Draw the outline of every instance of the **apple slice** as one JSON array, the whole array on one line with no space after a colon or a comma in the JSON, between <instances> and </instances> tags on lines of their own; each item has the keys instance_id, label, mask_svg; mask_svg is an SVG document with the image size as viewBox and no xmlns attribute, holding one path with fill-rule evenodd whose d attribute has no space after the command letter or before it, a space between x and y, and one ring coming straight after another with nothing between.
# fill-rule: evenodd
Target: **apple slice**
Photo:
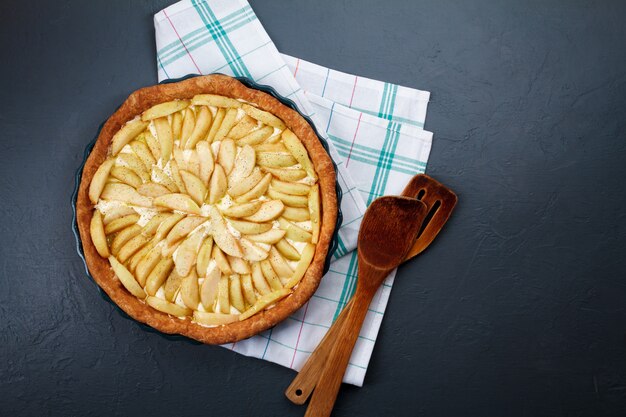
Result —
<instances>
[{"instance_id":1,"label":"apple slice","mask_svg":"<svg viewBox=\"0 0 626 417\"><path fill-rule=\"evenodd\" d=\"M311 242L315 244L319 242L319 238L321 223L321 210L319 190L319 185L317 184L311 188L308 198L308 203L310 215L312 234Z\"/></svg>"},{"instance_id":2,"label":"apple slice","mask_svg":"<svg viewBox=\"0 0 626 417\"><path fill-rule=\"evenodd\" d=\"M133 255L138 251L150 241L150 237L140 233L139 234L128 240L120 249L117 255L120 262L125 263Z\"/></svg>"},{"instance_id":3,"label":"apple slice","mask_svg":"<svg viewBox=\"0 0 626 417\"><path fill-rule=\"evenodd\" d=\"M140 299L144 299L146 297L146 293L144 291L139 285L132 274L128 270L125 266L120 263L115 257L111 256L108 259L115 274L118 278L122 284L131 294Z\"/></svg>"},{"instance_id":4,"label":"apple slice","mask_svg":"<svg viewBox=\"0 0 626 417\"><path fill-rule=\"evenodd\" d=\"M262 261L268 257L268 252L249 240L245 238L240 238L240 244L243 251L243 258L250 261L255 262Z\"/></svg>"},{"instance_id":5,"label":"apple slice","mask_svg":"<svg viewBox=\"0 0 626 417\"><path fill-rule=\"evenodd\" d=\"M153 181L164 186L168 189L173 193L180 191L178 186L162 169L155 165L152 168L152 177L151 175Z\"/></svg>"},{"instance_id":6,"label":"apple slice","mask_svg":"<svg viewBox=\"0 0 626 417\"><path fill-rule=\"evenodd\" d=\"M229 324L234 322L239 321L239 314L224 314L208 312L198 311L194 311L193 316L195 321L200 324L208 326L217 326Z\"/></svg>"},{"instance_id":7,"label":"apple slice","mask_svg":"<svg viewBox=\"0 0 626 417\"><path fill-rule=\"evenodd\" d=\"M148 295L154 296L160 287L161 287L172 270L174 266L173 258L167 257L169 258L162 258L156 265L152 271L151 271L146 280L145 290Z\"/></svg>"},{"instance_id":8,"label":"apple slice","mask_svg":"<svg viewBox=\"0 0 626 417\"><path fill-rule=\"evenodd\" d=\"M286 194L278 191L270 187L267 194L269 198L280 200L286 205L291 207L302 208L308 208L308 197L306 196Z\"/></svg>"},{"instance_id":9,"label":"apple slice","mask_svg":"<svg viewBox=\"0 0 626 417\"><path fill-rule=\"evenodd\" d=\"M189 274L183 278L180 289L180 292L183 303L189 308L193 310L196 310L200 301L200 292L198 282L198 278L194 269Z\"/></svg>"},{"instance_id":10,"label":"apple slice","mask_svg":"<svg viewBox=\"0 0 626 417\"><path fill-rule=\"evenodd\" d=\"M165 258L173 256L174 252L176 252L176 251L182 242L183 241L179 240L178 241L170 243L166 241L161 246L161 255Z\"/></svg>"},{"instance_id":11,"label":"apple slice","mask_svg":"<svg viewBox=\"0 0 626 417\"><path fill-rule=\"evenodd\" d=\"M284 278L288 279L292 277L293 271L289 265L283 257L277 250L273 245L269 252L269 261L272 267L276 273L280 278Z\"/></svg>"},{"instance_id":12,"label":"apple slice","mask_svg":"<svg viewBox=\"0 0 626 417\"><path fill-rule=\"evenodd\" d=\"M258 223L262 223L271 221L278 217L282 212L284 208L283 202L279 200L270 200L263 203L257 212L252 215L245 218L245 220Z\"/></svg>"},{"instance_id":13,"label":"apple slice","mask_svg":"<svg viewBox=\"0 0 626 417\"><path fill-rule=\"evenodd\" d=\"M119 153L116 158L116 165L128 167L132 170L145 182L150 181L150 175L144 164L135 154L131 153Z\"/></svg>"},{"instance_id":14,"label":"apple slice","mask_svg":"<svg viewBox=\"0 0 626 417\"><path fill-rule=\"evenodd\" d=\"M154 106L143 112L141 117L143 121L149 121L153 119L164 117L169 115L180 111L188 107L191 101L188 100L176 100L172 101L161 103Z\"/></svg>"},{"instance_id":15,"label":"apple slice","mask_svg":"<svg viewBox=\"0 0 626 417\"><path fill-rule=\"evenodd\" d=\"M138 283L142 286L145 286L146 280L148 276L159 262L162 259L161 254L161 248L155 245L137 265L135 272Z\"/></svg>"},{"instance_id":16,"label":"apple slice","mask_svg":"<svg viewBox=\"0 0 626 417\"><path fill-rule=\"evenodd\" d=\"M174 302L182 284L182 282L185 277L177 273L176 269L173 269L166 281L164 285L163 284L164 293L166 300L170 302Z\"/></svg>"},{"instance_id":17,"label":"apple slice","mask_svg":"<svg viewBox=\"0 0 626 417\"><path fill-rule=\"evenodd\" d=\"M289 167L295 165L297 161L290 153L272 152L259 152L257 155L257 163L259 166L273 168L280 168Z\"/></svg>"},{"instance_id":18,"label":"apple slice","mask_svg":"<svg viewBox=\"0 0 626 417\"><path fill-rule=\"evenodd\" d=\"M275 179L273 179L271 183L271 187L277 191L285 194L301 196L308 196L311 189L311 186L301 183L291 182L287 182Z\"/></svg>"},{"instance_id":19,"label":"apple slice","mask_svg":"<svg viewBox=\"0 0 626 417\"><path fill-rule=\"evenodd\" d=\"M156 233L160 225L166 220L170 217L175 215L172 213L158 213L153 216L142 228L142 234L149 237L153 237Z\"/></svg>"},{"instance_id":20,"label":"apple slice","mask_svg":"<svg viewBox=\"0 0 626 417\"><path fill-rule=\"evenodd\" d=\"M243 297L240 279L238 275L234 275L230 277L229 282L230 304L240 312L245 310L245 303Z\"/></svg>"},{"instance_id":21,"label":"apple slice","mask_svg":"<svg viewBox=\"0 0 626 417\"><path fill-rule=\"evenodd\" d=\"M233 272L237 274L245 274L250 273L250 267L248 263L244 259L227 255L228 260ZM245 250L244 255L245 257ZM242 247L243 250L243 244Z\"/></svg>"},{"instance_id":22,"label":"apple slice","mask_svg":"<svg viewBox=\"0 0 626 417\"><path fill-rule=\"evenodd\" d=\"M139 225L135 224L120 231L111 242L110 249L111 254L117 256L122 247L130 240L136 236L141 233L141 228Z\"/></svg>"},{"instance_id":23,"label":"apple slice","mask_svg":"<svg viewBox=\"0 0 626 417\"><path fill-rule=\"evenodd\" d=\"M154 199L155 206L165 207L172 210L176 210L184 212L189 214L200 215L201 213L199 206L186 194L173 193L161 196Z\"/></svg>"},{"instance_id":24,"label":"apple slice","mask_svg":"<svg viewBox=\"0 0 626 417\"><path fill-rule=\"evenodd\" d=\"M241 107L242 103L235 99L219 95L209 94L197 94L192 99L192 104L196 105L200 105L218 107L224 107L228 108L230 107L237 108Z\"/></svg>"},{"instance_id":25,"label":"apple slice","mask_svg":"<svg viewBox=\"0 0 626 417\"><path fill-rule=\"evenodd\" d=\"M115 233L128 227L136 223L140 219L140 215L134 212L134 209L132 213L123 217L117 219L111 222L104 227L104 232L106 235L110 234Z\"/></svg>"},{"instance_id":26,"label":"apple slice","mask_svg":"<svg viewBox=\"0 0 626 417\"><path fill-rule=\"evenodd\" d=\"M215 206L208 206L208 211L211 222L211 228L213 235L214 242L219 246L222 251L231 256L242 257L243 253L241 247L237 241L228 230L225 222L221 215Z\"/></svg>"},{"instance_id":27,"label":"apple slice","mask_svg":"<svg viewBox=\"0 0 626 417\"><path fill-rule=\"evenodd\" d=\"M207 189L202 180L189 172L183 170L179 171L187 192L196 203L200 206L204 201L205 197L207 193Z\"/></svg>"},{"instance_id":28,"label":"apple slice","mask_svg":"<svg viewBox=\"0 0 626 417\"><path fill-rule=\"evenodd\" d=\"M220 126L217 130L213 139L213 141L222 141L228 132L229 132L236 122L238 112L236 108L229 108L226 112Z\"/></svg>"},{"instance_id":29,"label":"apple slice","mask_svg":"<svg viewBox=\"0 0 626 417\"><path fill-rule=\"evenodd\" d=\"M282 131L280 131L268 138L265 142L267 144L275 144L280 142L281 138Z\"/></svg>"},{"instance_id":30,"label":"apple slice","mask_svg":"<svg viewBox=\"0 0 626 417\"><path fill-rule=\"evenodd\" d=\"M219 282L218 287L218 296L219 310L221 313L228 314L230 313L229 280L228 276L222 275Z\"/></svg>"},{"instance_id":31,"label":"apple slice","mask_svg":"<svg viewBox=\"0 0 626 417\"><path fill-rule=\"evenodd\" d=\"M290 221L300 222L310 220L310 212L308 209L304 208L285 207L282 214L282 217Z\"/></svg>"},{"instance_id":32,"label":"apple slice","mask_svg":"<svg viewBox=\"0 0 626 417\"><path fill-rule=\"evenodd\" d=\"M271 229L266 232L258 234L246 235L247 239L254 242L270 244L274 244L280 241L286 235L286 231L279 229Z\"/></svg>"},{"instance_id":33,"label":"apple slice","mask_svg":"<svg viewBox=\"0 0 626 417\"><path fill-rule=\"evenodd\" d=\"M267 282L272 290L277 290L282 288L282 284L280 278L276 273L269 260L267 259L260 262L262 272Z\"/></svg>"},{"instance_id":34,"label":"apple slice","mask_svg":"<svg viewBox=\"0 0 626 417\"><path fill-rule=\"evenodd\" d=\"M136 214L135 210L127 205L120 204L106 209L103 214L104 215L103 220L104 225L107 225L113 221L131 214Z\"/></svg>"},{"instance_id":35,"label":"apple slice","mask_svg":"<svg viewBox=\"0 0 626 417\"><path fill-rule=\"evenodd\" d=\"M172 151L173 145L173 138L171 128L166 116L155 119L153 121L157 136L157 138L159 141L161 152L161 158L163 163L167 163L170 159Z\"/></svg>"},{"instance_id":36,"label":"apple slice","mask_svg":"<svg viewBox=\"0 0 626 417\"><path fill-rule=\"evenodd\" d=\"M258 211L262 204L262 201L253 201L255 202L246 203L238 205L234 205L222 210L222 213L226 216L235 218L239 218L249 216L253 214Z\"/></svg>"},{"instance_id":37,"label":"apple slice","mask_svg":"<svg viewBox=\"0 0 626 417\"><path fill-rule=\"evenodd\" d=\"M114 156L118 154L124 146L136 137L143 131L147 128L149 122L145 122L139 119L135 119L128 122L113 136L111 143L111 155Z\"/></svg>"},{"instance_id":38,"label":"apple slice","mask_svg":"<svg viewBox=\"0 0 626 417\"><path fill-rule=\"evenodd\" d=\"M153 156L156 160L160 159L161 155L161 151L159 142L149 130L145 130L138 138L143 137L144 141L148 146Z\"/></svg>"},{"instance_id":39,"label":"apple slice","mask_svg":"<svg viewBox=\"0 0 626 417\"><path fill-rule=\"evenodd\" d=\"M281 119L270 113L248 104L244 103L242 107L247 114L253 118L265 124L275 127L279 129L285 129L285 125Z\"/></svg>"},{"instance_id":40,"label":"apple slice","mask_svg":"<svg viewBox=\"0 0 626 417\"><path fill-rule=\"evenodd\" d=\"M246 115L233 127L227 135L228 138L235 140L241 139L248 134L257 127L257 121L251 117Z\"/></svg>"},{"instance_id":41,"label":"apple slice","mask_svg":"<svg viewBox=\"0 0 626 417\"><path fill-rule=\"evenodd\" d=\"M120 183L108 183L104 188L100 196L102 199L109 200L114 200L124 202L133 205L145 207L152 207L152 199L139 194L136 189L128 185Z\"/></svg>"},{"instance_id":42,"label":"apple slice","mask_svg":"<svg viewBox=\"0 0 626 417\"><path fill-rule=\"evenodd\" d=\"M314 256L315 252L315 245L308 243L303 250L301 256L300 260L291 278L285 285L286 288L292 288L299 283L302 278L305 274Z\"/></svg>"},{"instance_id":43,"label":"apple slice","mask_svg":"<svg viewBox=\"0 0 626 417\"><path fill-rule=\"evenodd\" d=\"M142 185L142 181L140 177L136 173L130 169L122 166L114 166L110 172L110 176L117 179L122 182L133 187L133 188L137 188Z\"/></svg>"},{"instance_id":44,"label":"apple slice","mask_svg":"<svg viewBox=\"0 0 626 417\"><path fill-rule=\"evenodd\" d=\"M156 297L152 296L148 296L146 299L146 303L155 309L166 314L177 317L182 317L191 316L193 312L192 310Z\"/></svg>"},{"instance_id":45,"label":"apple slice","mask_svg":"<svg viewBox=\"0 0 626 417\"><path fill-rule=\"evenodd\" d=\"M179 170L187 170L187 158L186 160L185 155L184 150L177 146L176 146L173 149L173 156Z\"/></svg>"},{"instance_id":46,"label":"apple slice","mask_svg":"<svg viewBox=\"0 0 626 417\"><path fill-rule=\"evenodd\" d=\"M236 145L232 139L225 139L221 142L218 154L218 160L219 164L223 167L226 174L228 175L233 169L237 151Z\"/></svg>"},{"instance_id":47,"label":"apple slice","mask_svg":"<svg viewBox=\"0 0 626 417\"><path fill-rule=\"evenodd\" d=\"M263 143L258 145L254 146L255 151L260 152L274 152L287 153L289 152L287 148L281 143Z\"/></svg>"},{"instance_id":48,"label":"apple slice","mask_svg":"<svg viewBox=\"0 0 626 417\"><path fill-rule=\"evenodd\" d=\"M131 148L143 163L147 171L151 170L152 165L156 164L156 160L153 155L147 144L138 140L134 140L130 142Z\"/></svg>"},{"instance_id":49,"label":"apple slice","mask_svg":"<svg viewBox=\"0 0 626 417\"><path fill-rule=\"evenodd\" d=\"M227 257L221 249L217 245L213 245L212 256L221 272L226 275L232 274L233 272L231 268Z\"/></svg>"},{"instance_id":50,"label":"apple slice","mask_svg":"<svg viewBox=\"0 0 626 417\"><path fill-rule=\"evenodd\" d=\"M286 258L293 261L297 261L301 258L300 254L294 246L289 243L285 238L275 244L276 249Z\"/></svg>"},{"instance_id":51,"label":"apple slice","mask_svg":"<svg viewBox=\"0 0 626 417\"><path fill-rule=\"evenodd\" d=\"M154 246L152 241L150 242L142 248L133 255L130 259L128 263L128 268L131 272L135 273L137 267L139 263L149 252Z\"/></svg>"},{"instance_id":52,"label":"apple slice","mask_svg":"<svg viewBox=\"0 0 626 417\"><path fill-rule=\"evenodd\" d=\"M209 195L208 202L211 204L215 204L226 194L227 188L227 179L224 170L220 164L216 164L211 178L209 190Z\"/></svg>"},{"instance_id":53,"label":"apple slice","mask_svg":"<svg viewBox=\"0 0 626 417\"><path fill-rule=\"evenodd\" d=\"M263 175L261 171L258 167L254 167L250 175L249 175L236 181L229 178L229 184L227 192L232 197L238 197L243 195L250 191L263 179Z\"/></svg>"},{"instance_id":54,"label":"apple slice","mask_svg":"<svg viewBox=\"0 0 626 417\"><path fill-rule=\"evenodd\" d=\"M195 150L187 151L189 154L187 165L187 171L192 173L193 174L198 177L200 176L200 163L198 154L196 150L194 149Z\"/></svg>"},{"instance_id":55,"label":"apple slice","mask_svg":"<svg viewBox=\"0 0 626 417\"><path fill-rule=\"evenodd\" d=\"M204 231L199 231L188 236L181 244L178 248L175 259L174 259L177 272L181 275L186 276L193 270L195 275L195 269L193 269L197 259L199 249L204 237Z\"/></svg>"},{"instance_id":56,"label":"apple slice","mask_svg":"<svg viewBox=\"0 0 626 417\"><path fill-rule=\"evenodd\" d=\"M115 162L115 158L110 158L101 164L95 173L90 184L89 191L89 196L90 200L94 205L99 201L100 195L105 187L107 179L112 168Z\"/></svg>"},{"instance_id":57,"label":"apple slice","mask_svg":"<svg viewBox=\"0 0 626 417\"><path fill-rule=\"evenodd\" d=\"M268 306L273 304L291 294L291 290L287 288L284 288L279 290L265 295L259 298L255 304L239 316L239 320L242 321L254 315L263 310Z\"/></svg>"},{"instance_id":58,"label":"apple slice","mask_svg":"<svg viewBox=\"0 0 626 417\"><path fill-rule=\"evenodd\" d=\"M312 234L298 226L288 221L283 218L279 218L280 227L284 230L286 230L286 238L289 239L300 242L310 242L312 238Z\"/></svg>"},{"instance_id":59,"label":"apple slice","mask_svg":"<svg viewBox=\"0 0 626 417\"><path fill-rule=\"evenodd\" d=\"M251 274L245 274L240 276L241 285L246 303L249 305L253 305L256 301L257 298L255 293Z\"/></svg>"},{"instance_id":60,"label":"apple slice","mask_svg":"<svg viewBox=\"0 0 626 417\"><path fill-rule=\"evenodd\" d=\"M177 189L182 193L186 193L187 191L184 183L180 174L180 171L177 163L174 159L169 162L170 174L171 172L171 177L176 185Z\"/></svg>"},{"instance_id":61,"label":"apple slice","mask_svg":"<svg viewBox=\"0 0 626 417\"><path fill-rule=\"evenodd\" d=\"M195 149L190 150L192 151L186 151L189 152L189 157L187 161L187 167L186 171L190 172L197 177L201 176L200 175L200 159L198 156L198 151L197 153Z\"/></svg>"},{"instance_id":62,"label":"apple slice","mask_svg":"<svg viewBox=\"0 0 626 417\"><path fill-rule=\"evenodd\" d=\"M272 223L258 223L243 221L239 220L229 219L230 224L238 231L243 234L257 234L265 232L272 228Z\"/></svg>"},{"instance_id":63,"label":"apple slice","mask_svg":"<svg viewBox=\"0 0 626 417\"><path fill-rule=\"evenodd\" d=\"M166 238L166 237L175 225L181 221L186 216L179 213L171 213L171 215L166 218L159 226L157 229L154 239L156 243Z\"/></svg>"},{"instance_id":64,"label":"apple slice","mask_svg":"<svg viewBox=\"0 0 626 417\"><path fill-rule=\"evenodd\" d=\"M287 129L282 134L282 139L284 144L306 172L307 172L310 177L317 179L317 175L314 168L313 164L309 157L306 149L300 140L292 131Z\"/></svg>"},{"instance_id":65,"label":"apple slice","mask_svg":"<svg viewBox=\"0 0 626 417\"><path fill-rule=\"evenodd\" d=\"M182 124L179 148L184 148L185 144L190 136L192 135L196 124L196 119L195 114L193 110L189 108L187 108L184 113L183 124Z\"/></svg>"},{"instance_id":66,"label":"apple slice","mask_svg":"<svg viewBox=\"0 0 626 417\"><path fill-rule=\"evenodd\" d=\"M263 179L263 175L258 167L254 167L252 173L248 176L238 181L234 181L230 180L229 183L228 194L232 197L237 197L241 196L250 191Z\"/></svg>"},{"instance_id":67,"label":"apple slice","mask_svg":"<svg viewBox=\"0 0 626 417\"><path fill-rule=\"evenodd\" d=\"M212 151L210 146L207 141L201 141L196 145L196 149L198 156L200 168L200 173L199 178L206 184L208 184L210 177L215 165Z\"/></svg>"},{"instance_id":68,"label":"apple slice","mask_svg":"<svg viewBox=\"0 0 626 417\"><path fill-rule=\"evenodd\" d=\"M216 113L211 127L207 135L206 139L209 144L213 142L226 114L226 109L222 108L218 108Z\"/></svg>"},{"instance_id":69,"label":"apple slice","mask_svg":"<svg viewBox=\"0 0 626 417\"><path fill-rule=\"evenodd\" d=\"M149 182L141 185L137 188L137 192L145 197L149 197L153 198L161 196L166 194L170 194L172 192L168 188L161 184L154 182Z\"/></svg>"},{"instance_id":70,"label":"apple slice","mask_svg":"<svg viewBox=\"0 0 626 417\"><path fill-rule=\"evenodd\" d=\"M199 226L207 221L207 218L201 217L189 216L179 221L170 231L167 235L166 240L167 244L170 246L186 237ZM196 247L196 251L199 249ZM186 273L181 275L187 275Z\"/></svg>"},{"instance_id":71,"label":"apple slice","mask_svg":"<svg viewBox=\"0 0 626 417\"><path fill-rule=\"evenodd\" d=\"M202 285L200 295L201 303L206 309L213 310L215 302L218 292L218 288L221 277L221 272L218 268L216 263L210 263L206 271L206 276Z\"/></svg>"},{"instance_id":72,"label":"apple slice","mask_svg":"<svg viewBox=\"0 0 626 417\"><path fill-rule=\"evenodd\" d=\"M205 277L206 275L208 266L211 259L211 254L213 246L213 240L212 236L208 236L201 245L198 253L196 267L196 271L199 277Z\"/></svg>"},{"instance_id":73,"label":"apple slice","mask_svg":"<svg viewBox=\"0 0 626 417\"><path fill-rule=\"evenodd\" d=\"M92 241L96 249L100 256L107 259L110 255L108 248L101 212L95 209L90 224L90 233Z\"/></svg>"},{"instance_id":74,"label":"apple slice","mask_svg":"<svg viewBox=\"0 0 626 417\"><path fill-rule=\"evenodd\" d=\"M252 172L255 166L256 155L254 149L248 145L244 145L240 152L235 158L233 168L228 177L229 188L242 179L249 176Z\"/></svg>"},{"instance_id":75,"label":"apple slice","mask_svg":"<svg viewBox=\"0 0 626 417\"><path fill-rule=\"evenodd\" d=\"M194 149L196 145L200 140L205 138L210 128L212 121L212 114L208 107L202 106L197 114L196 124L192 133L186 141L184 145L185 149Z\"/></svg>"},{"instance_id":76,"label":"apple slice","mask_svg":"<svg viewBox=\"0 0 626 417\"><path fill-rule=\"evenodd\" d=\"M274 128L270 126L265 126L261 128L251 132L247 135L238 140L237 141L237 145L241 146L248 145L256 145L262 143L274 133Z\"/></svg>"},{"instance_id":77,"label":"apple slice","mask_svg":"<svg viewBox=\"0 0 626 417\"><path fill-rule=\"evenodd\" d=\"M264 295L272 291L265 278L262 270L261 263L252 263L252 279L254 286L258 292L262 295Z\"/></svg>"},{"instance_id":78,"label":"apple slice","mask_svg":"<svg viewBox=\"0 0 626 417\"><path fill-rule=\"evenodd\" d=\"M238 203L244 203L258 198L262 196L267 190L269 186L272 176L268 173L248 192L236 198L235 201Z\"/></svg>"},{"instance_id":79,"label":"apple slice","mask_svg":"<svg viewBox=\"0 0 626 417\"><path fill-rule=\"evenodd\" d=\"M181 137L182 128L183 120L183 115L182 111L178 111L172 115L171 121L171 125L173 138L174 141L180 141Z\"/></svg>"}]
</instances>

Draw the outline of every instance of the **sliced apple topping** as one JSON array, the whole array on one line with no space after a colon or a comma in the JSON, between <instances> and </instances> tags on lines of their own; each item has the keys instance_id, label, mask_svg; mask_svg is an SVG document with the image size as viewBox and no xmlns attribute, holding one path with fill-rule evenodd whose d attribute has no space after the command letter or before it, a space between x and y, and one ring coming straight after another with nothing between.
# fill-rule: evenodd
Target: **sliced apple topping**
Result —
<instances>
[{"instance_id":1,"label":"sliced apple topping","mask_svg":"<svg viewBox=\"0 0 626 417\"><path fill-rule=\"evenodd\" d=\"M188 107L190 103L189 100L176 100L172 101L158 104L143 112L142 115L142 120L147 121L158 118L164 117L169 115L180 111Z\"/></svg>"},{"instance_id":2,"label":"sliced apple topping","mask_svg":"<svg viewBox=\"0 0 626 417\"><path fill-rule=\"evenodd\" d=\"M111 155L117 155L121 151L123 147L145 130L148 125L148 123L138 119L127 122L113 137L111 144Z\"/></svg>"},{"instance_id":3,"label":"sliced apple topping","mask_svg":"<svg viewBox=\"0 0 626 417\"><path fill-rule=\"evenodd\" d=\"M154 205L159 206L173 210L176 210L190 214L197 215L201 214L199 206L194 202L192 198L185 194L175 193L161 196L154 199Z\"/></svg>"},{"instance_id":4,"label":"sliced apple topping","mask_svg":"<svg viewBox=\"0 0 626 417\"><path fill-rule=\"evenodd\" d=\"M314 257L322 220L320 192L314 165L303 144L281 119L253 104L214 94L200 94L190 99L176 100L156 104L122 126L112 139L109 155L96 170L88 189L88 197L95 207L89 227L92 243L99 255L108 260L114 273L124 288L155 310L205 326L221 326L251 317L289 295L305 276Z\"/></svg>"}]
</instances>

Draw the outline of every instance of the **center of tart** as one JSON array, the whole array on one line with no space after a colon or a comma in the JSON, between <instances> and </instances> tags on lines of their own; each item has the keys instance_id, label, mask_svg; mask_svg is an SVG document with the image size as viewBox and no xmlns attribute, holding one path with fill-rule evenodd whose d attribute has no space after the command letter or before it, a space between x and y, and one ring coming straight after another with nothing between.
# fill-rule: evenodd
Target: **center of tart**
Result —
<instances>
[{"instance_id":1,"label":"center of tart","mask_svg":"<svg viewBox=\"0 0 626 417\"><path fill-rule=\"evenodd\" d=\"M279 118L248 103L222 96L203 94L188 100L179 100L158 104L124 125L113 137L108 158L97 170L90 185L89 196L95 206L90 229L93 242L100 255L108 259L116 275L127 290L157 310L179 317L190 317L199 324L214 326L245 319L267 308L290 293L304 275L313 257L320 230L320 203L316 172L304 146Z\"/></svg>"}]
</instances>

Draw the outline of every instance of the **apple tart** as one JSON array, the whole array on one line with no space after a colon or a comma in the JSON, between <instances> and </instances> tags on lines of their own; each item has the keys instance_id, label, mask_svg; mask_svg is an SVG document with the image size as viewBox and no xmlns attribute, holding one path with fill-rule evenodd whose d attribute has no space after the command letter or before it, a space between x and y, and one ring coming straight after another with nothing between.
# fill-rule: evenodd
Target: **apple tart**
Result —
<instances>
[{"instance_id":1,"label":"apple tart","mask_svg":"<svg viewBox=\"0 0 626 417\"><path fill-rule=\"evenodd\" d=\"M209 75L146 88L134 92L104 125L83 170L77 201L77 220L86 261L93 278L118 306L135 319L166 333L178 333L206 343L227 343L249 337L278 323L304 304L319 285L337 217L337 200L333 164L312 128L300 114L264 92L246 87L234 78L221 75Z\"/></svg>"}]
</instances>

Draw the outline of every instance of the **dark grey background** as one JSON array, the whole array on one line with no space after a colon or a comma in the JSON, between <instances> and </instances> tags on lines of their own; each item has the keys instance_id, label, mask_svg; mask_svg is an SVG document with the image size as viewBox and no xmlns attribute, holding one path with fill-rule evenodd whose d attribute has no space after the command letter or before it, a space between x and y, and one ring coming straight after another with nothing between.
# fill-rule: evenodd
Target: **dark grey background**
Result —
<instances>
[{"instance_id":1,"label":"dark grey background","mask_svg":"<svg viewBox=\"0 0 626 417\"><path fill-rule=\"evenodd\" d=\"M335 416L622 416L626 414L626 285L624 267L626 228L624 181L626 173L626 2L454 0L394 1L286 1L252 1L253 8L281 51L341 70L432 91L426 127L436 133L427 172L455 189L461 201L445 232L422 257L401 268L363 388L343 387L336 407ZM303 415L304 409L291 404L281 394L295 373L280 366L235 354L221 348L167 340L121 317L86 278L70 229L70 199L76 166L98 126L132 90L156 82L153 14L171 2L90 1L3 1L0 6L0 96L0 416L175 415L256 416Z\"/></svg>"}]
</instances>

